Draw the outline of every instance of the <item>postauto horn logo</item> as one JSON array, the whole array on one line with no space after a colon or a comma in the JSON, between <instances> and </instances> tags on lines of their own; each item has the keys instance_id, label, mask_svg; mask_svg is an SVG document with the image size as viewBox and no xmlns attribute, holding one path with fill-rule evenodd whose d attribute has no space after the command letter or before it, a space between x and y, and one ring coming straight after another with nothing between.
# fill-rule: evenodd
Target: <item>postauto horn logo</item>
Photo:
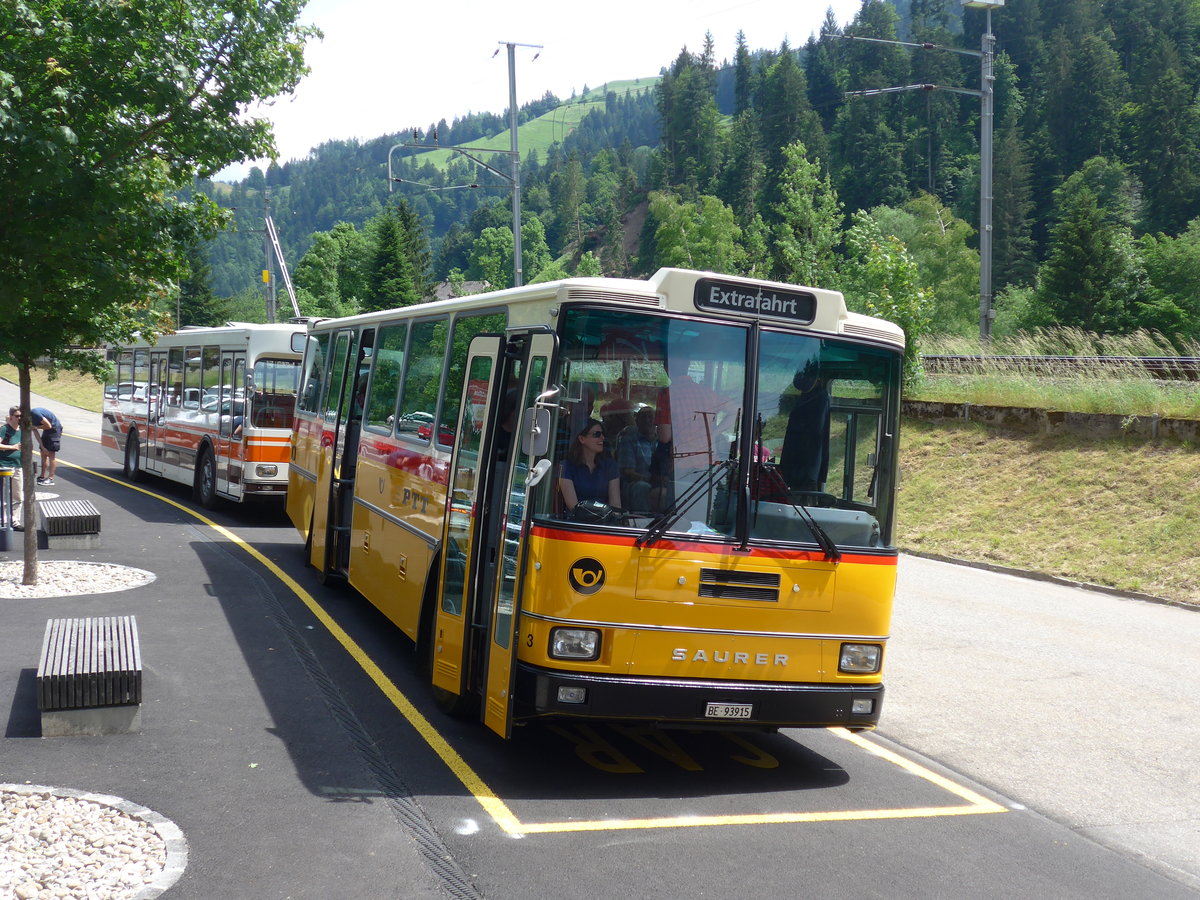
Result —
<instances>
[{"instance_id":1,"label":"postauto horn logo","mask_svg":"<svg viewBox=\"0 0 1200 900\"><path fill-rule=\"evenodd\" d=\"M603 566L598 560L591 558L581 558L572 565L569 571L569 581L572 587L576 592L586 595L596 593L603 586L605 579L605 572Z\"/></svg>"}]
</instances>

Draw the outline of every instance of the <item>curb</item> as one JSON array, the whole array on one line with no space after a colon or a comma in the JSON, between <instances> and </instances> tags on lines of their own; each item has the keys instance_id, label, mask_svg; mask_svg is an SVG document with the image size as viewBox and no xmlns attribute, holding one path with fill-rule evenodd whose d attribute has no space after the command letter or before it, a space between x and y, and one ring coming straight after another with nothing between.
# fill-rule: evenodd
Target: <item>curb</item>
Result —
<instances>
[{"instance_id":1,"label":"curb","mask_svg":"<svg viewBox=\"0 0 1200 900\"><path fill-rule=\"evenodd\" d=\"M1071 579L1042 572L965 559L939 554L900 548L900 553L920 558L1010 575L1077 588L1120 598L1135 600L1200 612L1200 604L1174 600L1140 592L1125 590Z\"/></svg>"}]
</instances>

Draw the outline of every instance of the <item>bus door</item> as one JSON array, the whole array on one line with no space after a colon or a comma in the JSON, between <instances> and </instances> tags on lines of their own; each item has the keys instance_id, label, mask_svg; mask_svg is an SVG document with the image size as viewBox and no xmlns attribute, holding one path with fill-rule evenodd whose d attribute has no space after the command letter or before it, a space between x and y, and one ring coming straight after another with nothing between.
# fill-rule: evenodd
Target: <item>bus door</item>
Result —
<instances>
[{"instance_id":1,"label":"bus door","mask_svg":"<svg viewBox=\"0 0 1200 900\"><path fill-rule=\"evenodd\" d=\"M367 329L358 335L347 329L336 334L323 412L324 426L332 426L331 433L322 432L322 462L318 470L314 498L311 561L323 577L332 574L345 575L348 569L354 490L364 395L370 368L369 362L374 330Z\"/></svg>"},{"instance_id":2,"label":"bus door","mask_svg":"<svg viewBox=\"0 0 1200 900\"><path fill-rule=\"evenodd\" d=\"M509 351L519 350L514 394L506 393L506 405L514 408L503 411L512 416L514 433L507 461L496 465L500 503L495 504L486 537L485 559L488 564L484 572L480 603L487 605L482 660L484 679L481 718L488 727L506 739L511 734L513 694L521 593L524 572L530 466L535 461L522 449L533 436L524 412L534 408L536 399L544 392L556 341L553 333L530 333L509 339Z\"/></svg>"},{"instance_id":3,"label":"bus door","mask_svg":"<svg viewBox=\"0 0 1200 900\"><path fill-rule=\"evenodd\" d=\"M435 616L431 669L433 686L460 700L475 692L483 695L482 718L489 727L506 737L510 734L513 672L525 519L528 460L522 453L522 414L544 389L554 342L552 333L512 335L507 342L495 335L476 335L469 349L455 449L452 453L449 498L443 537L441 588Z\"/></svg>"},{"instance_id":4,"label":"bus door","mask_svg":"<svg viewBox=\"0 0 1200 900\"><path fill-rule=\"evenodd\" d=\"M145 444L142 455L141 465L147 472L162 473L165 455L163 422L165 414L166 385L170 384L166 351L151 351L149 382L146 389L146 405Z\"/></svg>"},{"instance_id":5,"label":"bus door","mask_svg":"<svg viewBox=\"0 0 1200 900\"><path fill-rule=\"evenodd\" d=\"M218 424L215 443L216 489L219 494L239 498L242 493L242 473L245 447L243 431L246 401L246 355L244 351L221 351L220 378L217 397Z\"/></svg>"},{"instance_id":6,"label":"bus door","mask_svg":"<svg viewBox=\"0 0 1200 900\"><path fill-rule=\"evenodd\" d=\"M493 443L488 433L502 361L503 339L500 335L484 334L473 337L468 353L455 444L452 453L445 522L443 527L440 584L432 645L431 679L434 687L462 701L469 690L470 650L468 624L476 619L475 592L471 587L479 557L478 543L491 479L485 453Z\"/></svg>"}]
</instances>

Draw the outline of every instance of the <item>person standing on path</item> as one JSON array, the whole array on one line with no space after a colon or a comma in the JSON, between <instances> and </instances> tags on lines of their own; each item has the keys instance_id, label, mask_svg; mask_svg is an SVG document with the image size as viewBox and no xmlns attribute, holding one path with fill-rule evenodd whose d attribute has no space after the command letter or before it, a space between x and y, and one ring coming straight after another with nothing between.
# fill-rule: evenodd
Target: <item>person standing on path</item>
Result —
<instances>
[{"instance_id":1,"label":"person standing on path","mask_svg":"<svg viewBox=\"0 0 1200 900\"><path fill-rule=\"evenodd\" d=\"M15 530L20 530L23 505L23 474L21 466L21 443L20 426L21 410L19 406L14 406L9 409L4 425L0 425L0 469L11 469L13 474L6 476L11 486L11 497L10 522Z\"/></svg>"},{"instance_id":2,"label":"person standing on path","mask_svg":"<svg viewBox=\"0 0 1200 900\"><path fill-rule=\"evenodd\" d=\"M57 462L56 457L60 448L63 429L62 423L54 413L45 408L35 407L30 412L32 423L37 433L41 449L41 472L37 480L37 485L53 485Z\"/></svg>"}]
</instances>

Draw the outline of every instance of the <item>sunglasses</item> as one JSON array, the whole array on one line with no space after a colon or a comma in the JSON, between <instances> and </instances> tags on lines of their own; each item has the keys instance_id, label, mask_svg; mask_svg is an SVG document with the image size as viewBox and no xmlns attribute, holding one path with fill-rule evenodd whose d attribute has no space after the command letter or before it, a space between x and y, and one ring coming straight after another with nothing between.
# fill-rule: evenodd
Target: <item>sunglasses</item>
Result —
<instances>
[{"instance_id":1,"label":"sunglasses","mask_svg":"<svg viewBox=\"0 0 1200 900\"><path fill-rule=\"evenodd\" d=\"M598 438L596 437L603 438L605 434L601 431L593 431L588 433L587 437Z\"/></svg>"}]
</instances>

